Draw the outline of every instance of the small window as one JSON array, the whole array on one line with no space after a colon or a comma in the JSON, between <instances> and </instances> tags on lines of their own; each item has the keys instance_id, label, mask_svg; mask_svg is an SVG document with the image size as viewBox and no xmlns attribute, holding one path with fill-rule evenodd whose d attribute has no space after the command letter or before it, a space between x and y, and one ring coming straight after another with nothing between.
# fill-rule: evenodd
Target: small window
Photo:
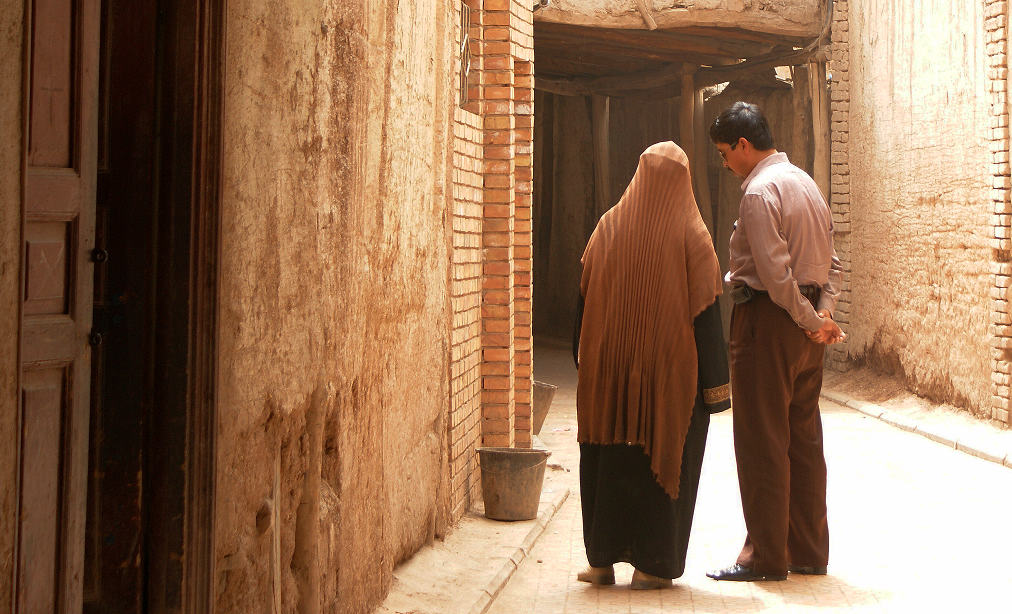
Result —
<instances>
[{"instance_id":1,"label":"small window","mask_svg":"<svg viewBox=\"0 0 1012 614\"><path fill-rule=\"evenodd\" d=\"M461 28L459 55L460 59L459 92L460 92L459 103L462 107L469 102L468 89L468 77L470 70L470 35L471 10L469 6L461 1L460 22L460 30Z\"/></svg>"}]
</instances>

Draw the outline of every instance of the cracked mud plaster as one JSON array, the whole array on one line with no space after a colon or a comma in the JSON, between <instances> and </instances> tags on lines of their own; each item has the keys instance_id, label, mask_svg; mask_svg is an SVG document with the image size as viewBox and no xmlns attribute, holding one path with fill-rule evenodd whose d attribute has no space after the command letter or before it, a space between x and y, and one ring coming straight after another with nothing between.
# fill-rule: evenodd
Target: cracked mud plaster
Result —
<instances>
[{"instance_id":1,"label":"cracked mud plaster","mask_svg":"<svg viewBox=\"0 0 1012 614\"><path fill-rule=\"evenodd\" d=\"M822 0L646 0L646 4L660 29L695 26L731 27L760 32L805 37L817 35L823 26ZM620 28L642 28L644 23L636 0L553 0L550 6L536 13L536 20L577 25Z\"/></svg>"},{"instance_id":2,"label":"cracked mud plaster","mask_svg":"<svg viewBox=\"0 0 1012 614\"><path fill-rule=\"evenodd\" d=\"M0 175L0 245L0 313L11 314L0 319L0 610L13 601L12 586L14 558L14 539L16 516L16 483L18 436L17 410L18 406L17 365L18 314L20 262L19 258L20 232L21 174L22 114L21 105L22 77L23 3L16 3L0 12L0 169L5 169Z\"/></svg>"},{"instance_id":3,"label":"cracked mud plaster","mask_svg":"<svg viewBox=\"0 0 1012 614\"><path fill-rule=\"evenodd\" d=\"M449 248L447 229L450 119L453 107L453 5L436 12L421 0L358 3L275 0L229 2L222 269L221 362L217 513L217 609L222 612L271 611L265 604L278 604L283 612L368 612L387 593L394 565L448 527L448 480L445 412L448 408ZM324 389L321 414L311 413L313 389ZM264 515L276 505L276 515L268 527Z\"/></svg>"},{"instance_id":4,"label":"cracked mud plaster","mask_svg":"<svg viewBox=\"0 0 1012 614\"><path fill-rule=\"evenodd\" d=\"M943 0L903 3L880 0L850 0L851 42L850 166L852 240L852 310L847 351L850 356L901 375L913 391L937 401L949 402L977 412L987 410L990 403L990 364L988 330L992 276L989 271L990 154L988 145L989 101L982 3L954 3Z\"/></svg>"}]
</instances>

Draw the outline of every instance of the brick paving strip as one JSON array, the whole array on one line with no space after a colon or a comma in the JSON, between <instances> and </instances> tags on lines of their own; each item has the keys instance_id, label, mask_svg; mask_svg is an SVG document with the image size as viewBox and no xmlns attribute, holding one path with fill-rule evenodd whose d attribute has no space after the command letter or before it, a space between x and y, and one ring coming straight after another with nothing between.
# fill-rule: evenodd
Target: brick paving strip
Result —
<instances>
[{"instance_id":1,"label":"brick paving strip","mask_svg":"<svg viewBox=\"0 0 1012 614\"><path fill-rule=\"evenodd\" d=\"M526 557L530 554L536 543L556 514L568 498L570 493L569 489L565 489L554 497L547 506L543 505L535 524L530 530L521 544L503 564L499 571L485 586L481 593L467 614L485 614L503 588L507 584Z\"/></svg>"},{"instance_id":2,"label":"brick paving strip","mask_svg":"<svg viewBox=\"0 0 1012 614\"><path fill-rule=\"evenodd\" d=\"M919 409L898 407L888 409L880 405L855 398L848 393L824 387L822 394L824 398L906 431L912 432L952 448L982 459L1012 468L1012 431L996 431L992 426L966 414L937 414Z\"/></svg>"},{"instance_id":3,"label":"brick paving strip","mask_svg":"<svg viewBox=\"0 0 1012 614\"><path fill-rule=\"evenodd\" d=\"M548 469L537 519L510 523L485 519L480 502L444 540L437 540L422 549L395 569L393 585L386 599L376 610L376 614L483 614L522 563L570 495L570 490L553 477L554 470Z\"/></svg>"}]
</instances>

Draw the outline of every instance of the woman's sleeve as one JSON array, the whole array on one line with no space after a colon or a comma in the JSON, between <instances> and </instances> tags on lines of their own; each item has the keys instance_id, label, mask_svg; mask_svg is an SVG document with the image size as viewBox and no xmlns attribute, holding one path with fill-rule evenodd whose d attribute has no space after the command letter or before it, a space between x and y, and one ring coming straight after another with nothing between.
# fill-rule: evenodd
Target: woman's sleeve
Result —
<instances>
[{"instance_id":1,"label":"woman's sleeve","mask_svg":"<svg viewBox=\"0 0 1012 614\"><path fill-rule=\"evenodd\" d=\"M727 351L723 336L723 329L719 301L714 301L711 305L703 310L694 320L694 330L697 353L699 385L705 407L711 413L717 413L730 408L730 393Z\"/></svg>"}]
</instances>

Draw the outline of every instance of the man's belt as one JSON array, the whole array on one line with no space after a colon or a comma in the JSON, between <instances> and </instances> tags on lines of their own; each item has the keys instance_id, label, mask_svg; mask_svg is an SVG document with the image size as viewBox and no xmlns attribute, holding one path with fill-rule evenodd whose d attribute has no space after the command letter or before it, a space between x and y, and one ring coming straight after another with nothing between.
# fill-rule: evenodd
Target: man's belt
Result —
<instances>
[{"instance_id":1,"label":"man's belt","mask_svg":"<svg viewBox=\"0 0 1012 614\"><path fill-rule=\"evenodd\" d=\"M745 284L733 286L730 291L730 296L733 302L737 304L747 303L758 296L769 294L765 291L755 289ZM817 285L805 285L799 287L800 293L813 304L817 304L821 294L821 287Z\"/></svg>"}]
</instances>

